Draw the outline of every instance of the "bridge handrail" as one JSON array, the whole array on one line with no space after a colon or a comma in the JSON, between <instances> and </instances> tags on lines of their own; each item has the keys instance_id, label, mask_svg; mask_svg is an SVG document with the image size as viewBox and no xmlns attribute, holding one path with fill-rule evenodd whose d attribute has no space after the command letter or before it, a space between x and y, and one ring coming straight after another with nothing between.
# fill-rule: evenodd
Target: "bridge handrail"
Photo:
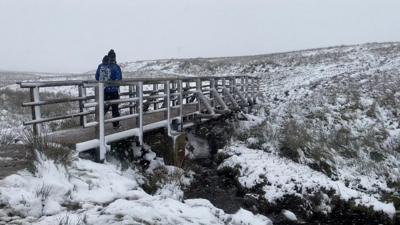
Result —
<instances>
[{"instance_id":1,"label":"bridge handrail","mask_svg":"<svg viewBox=\"0 0 400 225\"><path fill-rule=\"evenodd\" d=\"M140 78L125 78L120 81L111 81L103 82L106 84L112 86L112 85L117 86L119 85L122 86L132 82L136 83L140 81L144 83L149 82L157 82L157 81L161 83L165 81L174 81L178 80L187 81L199 79L201 80L216 79L227 79L247 77L255 79L261 79L261 76L243 75L233 75L231 76L227 75L225 76L184 76L166 77L156 78L158 77ZM20 86L22 88L48 87L67 86L74 86L94 84L99 82L95 80L68 80L66 81L27 81L17 82Z\"/></svg>"}]
</instances>

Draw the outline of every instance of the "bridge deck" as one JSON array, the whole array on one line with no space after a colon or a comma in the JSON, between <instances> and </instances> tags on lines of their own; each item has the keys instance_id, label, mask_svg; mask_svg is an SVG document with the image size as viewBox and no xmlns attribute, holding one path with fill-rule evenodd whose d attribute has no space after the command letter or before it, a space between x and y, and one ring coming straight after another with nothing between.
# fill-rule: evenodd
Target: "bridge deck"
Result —
<instances>
[{"instance_id":1,"label":"bridge deck","mask_svg":"<svg viewBox=\"0 0 400 225\"><path fill-rule=\"evenodd\" d=\"M57 131L49 134L50 139L54 142L68 145L72 145L95 139L99 139L96 136L95 127L84 128L82 127L78 127L65 130ZM106 131L106 135L108 135L135 128L137 128L136 119L130 119L119 122L123 126L117 130L113 129L111 122L105 125ZM143 117L143 121L144 125L153 124L165 120L166 116L165 110L160 112L153 112L145 113ZM183 105L183 116L187 116L192 114L196 112L196 105L192 104L193 105ZM171 118L179 116L179 109L171 108Z\"/></svg>"}]
</instances>

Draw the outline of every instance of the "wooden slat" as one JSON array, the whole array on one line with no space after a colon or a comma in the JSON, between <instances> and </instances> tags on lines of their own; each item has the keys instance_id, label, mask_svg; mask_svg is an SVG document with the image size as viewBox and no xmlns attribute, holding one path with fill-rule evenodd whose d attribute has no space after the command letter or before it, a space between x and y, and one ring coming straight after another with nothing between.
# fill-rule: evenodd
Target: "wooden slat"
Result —
<instances>
[{"instance_id":1,"label":"wooden slat","mask_svg":"<svg viewBox=\"0 0 400 225\"><path fill-rule=\"evenodd\" d=\"M71 119L73 118L82 116L91 114L94 112L89 111L87 112L77 113L53 117L40 119L28 121L23 123L25 125L29 125L36 124L53 121L58 120L67 119Z\"/></svg>"},{"instance_id":2,"label":"wooden slat","mask_svg":"<svg viewBox=\"0 0 400 225\"><path fill-rule=\"evenodd\" d=\"M43 105L56 104L74 102L84 100L89 100L94 98L92 97L88 96L90 97L80 97L66 98L54 99L42 100L38 102L30 102L22 103L23 108L24 107L33 106L39 106Z\"/></svg>"}]
</instances>

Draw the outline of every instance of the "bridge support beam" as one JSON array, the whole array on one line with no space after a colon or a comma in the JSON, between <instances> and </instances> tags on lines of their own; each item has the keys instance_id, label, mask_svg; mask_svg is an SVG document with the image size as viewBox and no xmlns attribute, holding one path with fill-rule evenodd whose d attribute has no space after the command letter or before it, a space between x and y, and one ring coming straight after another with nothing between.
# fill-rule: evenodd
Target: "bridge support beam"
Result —
<instances>
[{"instance_id":1,"label":"bridge support beam","mask_svg":"<svg viewBox=\"0 0 400 225\"><path fill-rule=\"evenodd\" d=\"M233 107L231 107L235 110L236 110L240 109L239 105L232 95L231 94L227 88L223 88L223 93L227 96L229 100L232 104Z\"/></svg>"},{"instance_id":2,"label":"bridge support beam","mask_svg":"<svg viewBox=\"0 0 400 225\"><path fill-rule=\"evenodd\" d=\"M205 97L203 93L199 92L197 92L196 95L198 99L198 101L202 103L206 108L211 115L214 115L215 113L215 112L212 106L211 105L209 100Z\"/></svg>"},{"instance_id":3,"label":"bridge support beam","mask_svg":"<svg viewBox=\"0 0 400 225\"><path fill-rule=\"evenodd\" d=\"M211 90L212 94L213 92L213 97L222 108L222 110L229 110L228 106L226 104L223 99L219 94L217 90L214 88L212 89Z\"/></svg>"},{"instance_id":4,"label":"bridge support beam","mask_svg":"<svg viewBox=\"0 0 400 225\"><path fill-rule=\"evenodd\" d=\"M235 93L239 96L241 102L241 106L243 107L247 107L248 105L248 104L245 98L238 88L235 86L234 85L233 89Z\"/></svg>"}]
</instances>

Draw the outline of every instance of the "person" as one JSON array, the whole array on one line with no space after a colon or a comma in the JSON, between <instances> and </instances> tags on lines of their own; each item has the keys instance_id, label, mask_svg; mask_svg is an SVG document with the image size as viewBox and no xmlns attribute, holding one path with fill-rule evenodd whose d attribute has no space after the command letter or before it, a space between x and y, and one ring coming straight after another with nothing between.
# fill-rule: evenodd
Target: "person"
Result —
<instances>
[{"instance_id":1,"label":"person","mask_svg":"<svg viewBox=\"0 0 400 225\"><path fill-rule=\"evenodd\" d=\"M96 74L96 80L101 81L115 81L122 80L122 72L120 66L116 62L116 54L112 48L108 53L108 55L103 58L103 62L98 67ZM104 100L106 101L111 100L115 100L120 98L119 93L119 86L109 86L104 89ZM106 114L109 110L111 106L112 110L112 116L113 118L121 116L118 108L118 104L113 104L105 106L105 112ZM113 123L114 130L120 128L119 120Z\"/></svg>"}]
</instances>

